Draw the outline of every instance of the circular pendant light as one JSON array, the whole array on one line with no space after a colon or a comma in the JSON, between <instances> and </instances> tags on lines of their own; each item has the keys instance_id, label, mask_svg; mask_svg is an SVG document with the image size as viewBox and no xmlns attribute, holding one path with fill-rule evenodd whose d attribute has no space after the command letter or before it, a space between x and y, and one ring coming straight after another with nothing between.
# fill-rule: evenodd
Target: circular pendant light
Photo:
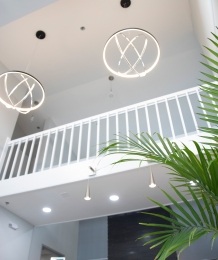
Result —
<instances>
[{"instance_id":1,"label":"circular pendant light","mask_svg":"<svg viewBox=\"0 0 218 260\"><path fill-rule=\"evenodd\" d=\"M26 114L33 110L34 110L40 107L44 101L45 97L45 93L42 84L34 77L26 72L20 71L8 71L0 75L0 102L8 108L14 109L18 111L19 113ZM37 39L42 40L46 38L46 34L43 30L38 30L35 35ZM30 64L29 63L26 69L26 71Z\"/></svg>"},{"instance_id":2,"label":"circular pendant light","mask_svg":"<svg viewBox=\"0 0 218 260\"><path fill-rule=\"evenodd\" d=\"M129 28L131 29L125 29L117 32L110 37L106 43L103 52L103 60L105 65L109 71L118 76L126 78L131 78L142 77L154 69L158 62L160 57L160 50L159 45L155 37L146 31L141 29Z\"/></svg>"},{"instance_id":3,"label":"circular pendant light","mask_svg":"<svg viewBox=\"0 0 218 260\"><path fill-rule=\"evenodd\" d=\"M0 86L2 86L0 101L2 103L8 108L14 109L23 114L25 114L40 107L43 102L45 98L45 93L43 88L40 82L35 78L29 74L24 72L16 71L9 71L0 75Z\"/></svg>"}]
</instances>

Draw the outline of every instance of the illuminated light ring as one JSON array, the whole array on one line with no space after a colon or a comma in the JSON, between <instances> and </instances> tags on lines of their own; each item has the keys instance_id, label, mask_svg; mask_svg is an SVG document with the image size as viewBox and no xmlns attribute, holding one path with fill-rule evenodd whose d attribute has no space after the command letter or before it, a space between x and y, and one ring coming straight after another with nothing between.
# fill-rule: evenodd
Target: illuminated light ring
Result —
<instances>
[{"instance_id":1,"label":"illuminated light ring","mask_svg":"<svg viewBox=\"0 0 218 260\"><path fill-rule=\"evenodd\" d=\"M135 68L139 61L141 61L143 67L144 67L144 63L142 59L142 57L144 54L145 50L147 46L147 39L145 39L144 45L142 50L141 55L135 47L133 43L139 36L139 35L136 36L130 41L128 37L127 38L124 34L120 34L129 42L125 48L123 52L122 50L118 40L117 35L115 35L115 39L117 44L117 46L121 54L121 55L120 59L118 63L118 67L119 67L123 58L127 63L129 66L129 70L128 70L125 72L117 72L125 75L130 72L134 70L140 77L140 74ZM131 45L132 46L138 57L138 58L134 64L132 65L127 58L125 54L128 49Z\"/></svg>"},{"instance_id":2,"label":"illuminated light ring","mask_svg":"<svg viewBox=\"0 0 218 260\"><path fill-rule=\"evenodd\" d=\"M0 102L6 106L8 108L14 109L18 111L19 113L26 114L33 110L34 110L40 107L44 101L45 97L45 94L44 89L40 82L34 77L24 72L16 71L9 71L0 75L0 79L3 79L4 85L4 89L6 96L8 100L6 100L0 97ZM23 85L24 83L27 90L27 91L23 97L16 103L12 102L12 97L14 93L17 89ZM11 76L16 78L20 77L22 78L18 84L14 86L10 92L9 93L8 86L8 77L10 77ZM34 103L33 97L33 93L32 93L35 88L36 88L38 89L36 90L41 92L41 99L39 102L37 99L37 104ZM23 101L24 101L28 98L30 98L30 107L21 107L18 105L21 105ZM33 82L31 86L29 82L27 81L30 80Z\"/></svg>"},{"instance_id":3,"label":"illuminated light ring","mask_svg":"<svg viewBox=\"0 0 218 260\"><path fill-rule=\"evenodd\" d=\"M103 50L103 60L105 65L109 71L118 76L126 78L131 78L142 77L154 69L158 62L160 57L160 48L158 43L154 36L147 32L141 29L129 28L131 29L125 29L117 32L110 37L106 43ZM106 59L106 52L108 47L112 41L116 41L117 47L121 55L118 64L118 68L120 65L122 60L124 59L129 66L129 68L126 72L122 72L116 71L110 67ZM144 63L142 59L142 57L145 52L147 47L148 41L146 38L146 35L150 37L153 41L154 42L157 49L157 55L155 60L153 64L147 69L146 69L142 72L138 72L135 68L138 63L141 62L142 66L143 67L144 67ZM136 53L138 57L134 64L131 64L125 54L127 50L130 46L133 48ZM136 41L138 37L143 35L145 38L145 42L142 50L140 54L134 44L134 41ZM122 50L117 35L121 34L126 39L128 43L126 47ZM138 32L141 34L136 36L135 36L130 40L124 33L128 32L132 32L130 31ZM134 71L136 72L133 74L129 74L127 73Z\"/></svg>"}]
</instances>

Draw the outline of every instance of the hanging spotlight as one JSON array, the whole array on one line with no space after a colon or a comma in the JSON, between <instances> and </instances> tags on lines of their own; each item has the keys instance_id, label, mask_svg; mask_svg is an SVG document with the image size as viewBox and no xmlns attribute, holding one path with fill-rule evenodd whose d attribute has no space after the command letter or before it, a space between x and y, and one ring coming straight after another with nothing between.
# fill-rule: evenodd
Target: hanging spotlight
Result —
<instances>
[{"instance_id":1,"label":"hanging spotlight","mask_svg":"<svg viewBox=\"0 0 218 260\"><path fill-rule=\"evenodd\" d=\"M89 172L89 176L95 176L96 174L96 170L91 166L89 166L89 168L91 172Z\"/></svg>"},{"instance_id":2,"label":"hanging spotlight","mask_svg":"<svg viewBox=\"0 0 218 260\"><path fill-rule=\"evenodd\" d=\"M89 181L88 179L86 193L84 199L84 200L88 201L91 200L90 189Z\"/></svg>"},{"instance_id":3,"label":"hanging spotlight","mask_svg":"<svg viewBox=\"0 0 218 260\"><path fill-rule=\"evenodd\" d=\"M44 101L45 97L45 93L42 85L36 78L29 74L25 72L19 71L9 71L0 75L0 85L4 88L1 92L0 102L8 108L15 109L20 113L25 114L40 107ZM46 34L42 31L36 31L36 37L41 40L45 38Z\"/></svg>"},{"instance_id":4,"label":"hanging spotlight","mask_svg":"<svg viewBox=\"0 0 218 260\"><path fill-rule=\"evenodd\" d=\"M114 80L114 76L110 75L108 78L110 82L110 90L109 97L112 98L114 97L112 86L112 81Z\"/></svg>"},{"instance_id":5,"label":"hanging spotlight","mask_svg":"<svg viewBox=\"0 0 218 260\"><path fill-rule=\"evenodd\" d=\"M150 169L150 182L149 187L151 188L155 188L156 186L156 184L154 178L153 173L151 169L151 166Z\"/></svg>"}]
</instances>

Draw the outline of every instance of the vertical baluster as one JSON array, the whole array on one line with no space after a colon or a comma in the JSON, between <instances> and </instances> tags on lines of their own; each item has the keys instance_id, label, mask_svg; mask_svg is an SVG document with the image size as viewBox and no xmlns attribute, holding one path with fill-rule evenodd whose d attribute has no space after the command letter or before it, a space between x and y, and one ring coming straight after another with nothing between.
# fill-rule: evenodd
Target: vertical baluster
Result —
<instances>
[{"instance_id":1,"label":"vertical baluster","mask_svg":"<svg viewBox=\"0 0 218 260\"><path fill-rule=\"evenodd\" d=\"M39 142L38 146L35 160L33 169L33 173L36 172L36 169L38 161L41 148L42 141L43 137L42 133L39 138Z\"/></svg>"},{"instance_id":2,"label":"vertical baluster","mask_svg":"<svg viewBox=\"0 0 218 260\"><path fill-rule=\"evenodd\" d=\"M172 118L168 102L168 99L165 99L165 101L167 112L168 117L170 125L171 132L172 134L172 138L175 139L175 132L172 120Z\"/></svg>"},{"instance_id":3,"label":"vertical baluster","mask_svg":"<svg viewBox=\"0 0 218 260\"><path fill-rule=\"evenodd\" d=\"M162 137L163 135L163 133L161 123L160 117L159 110L157 102L155 102L155 107L157 118L158 123L159 133Z\"/></svg>"},{"instance_id":4,"label":"vertical baluster","mask_svg":"<svg viewBox=\"0 0 218 260\"><path fill-rule=\"evenodd\" d=\"M48 132L47 137L46 144L44 152L43 161L42 162L41 171L45 170L44 169L46 160L48 148L50 139L50 136L51 132Z\"/></svg>"},{"instance_id":5,"label":"vertical baluster","mask_svg":"<svg viewBox=\"0 0 218 260\"><path fill-rule=\"evenodd\" d=\"M200 102L199 101L201 108L202 106L203 114L207 115L206 111L204 109L205 107L203 103L202 104L202 99L200 94L199 91L200 93L200 88L196 89L196 94L197 92L198 99ZM208 129L209 128L211 128L211 123L207 121L206 121Z\"/></svg>"},{"instance_id":6,"label":"vertical baluster","mask_svg":"<svg viewBox=\"0 0 218 260\"><path fill-rule=\"evenodd\" d=\"M199 131L197 122L193 108L190 100L189 94L186 92L186 96L190 110L194 124L197 134Z\"/></svg>"},{"instance_id":7,"label":"vertical baluster","mask_svg":"<svg viewBox=\"0 0 218 260\"><path fill-rule=\"evenodd\" d=\"M126 108L125 113L125 117L126 121L125 119L126 123L126 135L128 138L130 134L129 131L129 120L128 115L128 111Z\"/></svg>"},{"instance_id":8,"label":"vertical baluster","mask_svg":"<svg viewBox=\"0 0 218 260\"><path fill-rule=\"evenodd\" d=\"M8 148L9 150L9 145L8 145L10 140L11 139L7 138L4 145L1 155L0 160L0 180L2 179L2 175L1 174L3 169L2 168L4 164L6 158L7 152Z\"/></svg>"},{"instance_id":9,"label":"vertical baluster","mask_svg":"<svg viewBox=\"0 0 218 260\"><path fill-rule=\"evenodd\" d=\"M81 147L82 137L83 123L83 122L80 123L79 134L78 147L77 162L81 161L80 160Z\"/></svg>"},{"instance_id":10,"label":"vertical baluster","mask_svg":"<svg viewBox=\"0 0 218 260\"><path fill-rule=\"evenodd\" d=\"M109 114L107 114L106 119L106 144L108 147L109 143Z\"/></svg>"},{"instance_id":11,"label":"vertical baluster","mask_svg":"<svg viewBox=\"0 0 218 260\"><path fill-rule=\"evenodd\" d=\"M147 131L149 134L150 136L151 134L151 130L149 118L148 107L146 103L145 108L146 119L147 125Z\"/></svg>"},{"instance_id":12,"label":"vertical baluster","mask_svg":"<svg viewBox=\"0 0 218 260\"><path fill-rule=\"evenodd\" d=\"M5 179L9 164L9 163L11 159L12 154L14 147L14 142L10 147L10 151L5 165L4 170L2 177L2 181L3 180Z\"/></svg>"},{"instance_id":13,"label":"vertical baluster","mask_svg":"<svg viewBox=\"0 0 218 260\"><path fill-rule=\"evenodd\" d=\"M50 164L50 168L49 166L50 170L53 166L55 153L56 151L56 147L58 134L58 130L56 128L54 135L55 135L54 140L54 144L53 145L51 159Z\"/></svg>"},{"instance_id":14,"label":"vertical baluster","mask_svg":"<svg viewBox=\"0 0 218 260\"><path fill-rule=\"evenodd\" d=\"M21 144L21 140L19 140L19 143L18 141L16 152L14 157L12 166L10 171L9 178L9 179L13 177L13 173L15 168L15 164L16 165L19 152Z\"/></svg>"},{"instance_id":15,"label":"vertical baluster","mask_svg":"<svg viewBox=\"0 0 218 260\"><path fill-rule=\"evenodd\" d=\"M91 118L88 123L88 130L87 145L86 158L88 161L90 154L90 146L91 132Z\"/></svg>"},{"instance_id":16,"label":"vertical baluster","mask_svg":"<svg viewBox=\"0 0 218 260\"><path fill-rule=\"evenodd\" d=\"M68 154L68 164L70 164L71 158L71 154L73 141L74 133L74 126L73 123L71 127L70 142Z\"/></svg>"},{"instance_id":17,"label":"vertical baluster","mask_svg":"<svg viewBox=\"0 0 218 260\"><path fill-rule=\"evenodd\" d=\"M21 158L18 169L17 176L20 176L22 167L24 163L24 159L26 154L27 145L28 143L28 139L26 139L25 142L23 150L21 157Z\"/></svg>"},{"instance_id":18,"label":"vertical baluster","mask_svg":"<svg viewBox=\"0 0 218 260\"><path fill-rule=\"evenodd\" d=\"M100 135L100 119L98 116L97 123L97 136L96 140L97 138L96 143L96 156L98 156L99 149Z\"/></svg>"},{"instance_id":19,"label":"vertical baluster","mask_svg":"<svg viewBox=\"0 0 218 260\"><path fill-rule=\"evenodd\" d=\"M139 120L138 109L139 108L135 107L135 111L136 123L137 134L140 134L141 133L140 129Z\"/></svg>"},{"instance_id":20,"label":"vertical baluster","mask_svg":"<svg viewBox=\"0 0 218 260\"><path fill-rule=\"evenodd\" d=\"M65 142L66 132L66 127L64 127L62 138L61 148L59 160L59 166L60 168L63 158L63 154Z\"/></svg>"},{"instance_id":21,"label":"vertical baluster","mask_svg":"<svg viewBox=\"0 0 218 260\"><path fill-rule=\"evenodd\" d=\"M187 136L187 132L184 120L181 108L179 101L178 96L175 97L177 105L179 112L180 117L183 129L185 136Z\"/></svg>"},{"instance_id":22,"label":"vertical baluster","mask_svg":"<svg viewBox=\"0 0 218 260\"><path fill-rule=\"evenodd\" d=\"M116 140L118 138L119 132L119 123L118 116L118 112L116 112L116 120L115 118L116 122Z\"/></svg>"},{"instance_id":23,"label":"vertical baluster","mask_svg":"<svg viewBox=\"0 0 218 260\"><path fill-rule=\"evenodd\" d=\"M119 115L117 111L115 116L116 126L116 142L120 141L119 140L119 119L118 121L119 118L118 117ZM117 149L119 146L118 144L118 146Z\"/></svg>"},{"instance_id":24,"label":"vertical baluster","mask_svg":"<svg viewBox=\"0 0 218 260\"><path fill-rule=\"evenodd\" d=\"M26 164L25 174L24 172L25 175L29 173L28 172L30 164L32 158L33 150L35 143L36 136L35 138L35 135L32 141L31 147L28 157L27 166Z\"/></svg>"}]
</instances>

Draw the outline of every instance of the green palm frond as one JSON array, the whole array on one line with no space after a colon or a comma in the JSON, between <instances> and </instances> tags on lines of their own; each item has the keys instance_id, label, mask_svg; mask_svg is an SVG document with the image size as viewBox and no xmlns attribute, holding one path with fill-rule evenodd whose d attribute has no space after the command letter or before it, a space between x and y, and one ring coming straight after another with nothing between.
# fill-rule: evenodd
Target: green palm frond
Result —
<instances>
[{"instance_id":1,"label":"green palm frond","mask_svg":"<svg viewBox=\"0 0 218 260\"><path fill-rule=\"evenodd\" d=\"M183 203L183 205L177 202L174 198L164 191L162 191L169 200L171 204L171 207L168 207L154 200L150 199L156 206L160 207L169 213L169 217L160 214L152 213L145 212L144 214L151 215L155 217L163 220L169 224L145 223L139 223L142 225L150 227L156 228L157 230L145 234L138 239L146 240L145 245L151 244L151 249L158 246L162 246L155 259L163 260L176 251L182 251L192 243L201 237L207 234L212 234L214 240L218 235L218 212L215 204L213 200L207 199L203 193L201 202L193 190L189 186L188 188L191 195L191 202L187 200L177 188L173 186L171 186L174 191L179 198ZM195 201L195 207L193 206Z\"/></svg>"},{"instance_id":2,"label":"green palm frond","mask_svg":"<svg viewBox=\"0 0 218 260\"><path fill-rule=\"evenodd\" d=\"M173 143L167 138L163 138L157 133L158 141L154 141L151 135L143 133L139 135L135 135L131 138L127 136L122 136L118 141L116 140L110 145L102 149L100 153L113 154L123 154L124 156L119 160L114 162L114 164L123 163L131 161L137 161L141 164L143 161L159 163L165 165L170 170L169 172L172 176L172 180L179 182L181 186L184 186L191 181L198 184L192 188L197 192L203 192L218 202L218 169L218 150L214 148L211 148L210 152L205 148L194 142L196 152L191 151L186 145L179 146L175 143Z\"/></svg>"},{"instance_id":3,"label":"green palm frond","mask_svg":"<svg viewBox=\"0 0 218 260\"><path fill-rule=\"evenodd\" d=\"M218 126L218 54L217 50L218 42L218 36L212 33L214 39L209 39L214 47L215 47L216 51L210 48L206 47L205 47L212 57L208 57L207 55L202 55L206 60L209 64L202 62L202 65L211 71L211 74L203 72L201 73L208 79L206 80L199 80L204 84L200 87L203 92L201 96L204 101L201 101L201 108L203 112L199 114L201 119L205 121L213 124L213 128L201 127L200 130L205 133L209 134L210 145L217 146L218 134L217 128Z\"/></svg>"}]
</instances>

